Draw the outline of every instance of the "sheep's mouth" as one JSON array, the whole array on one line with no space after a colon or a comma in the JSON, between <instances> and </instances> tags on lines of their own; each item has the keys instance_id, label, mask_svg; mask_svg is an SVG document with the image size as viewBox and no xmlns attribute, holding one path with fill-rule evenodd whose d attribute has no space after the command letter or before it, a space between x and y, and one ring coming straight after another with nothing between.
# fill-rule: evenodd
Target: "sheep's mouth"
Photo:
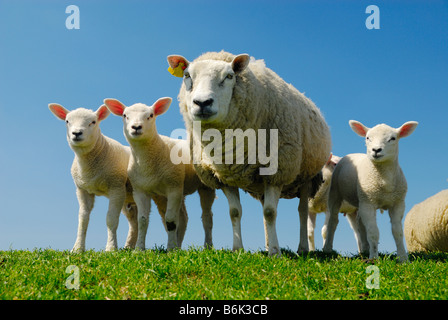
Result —
<instances>
[{"instance_id":1,"label":"sheep's mouth","mask_svg":"<svg viewBox=\"0 0 448 320\"><path fill-rule=\"evenodd\" d=\"M192 112L192 115L195 120L200 120L200 121L204 120L208 120L217 114L217 112L215 112L209 109L199 109Z\"/></svg>"},{"instance_id":2,"label":"sheep's mouth","mask_svg":"<svg viewBox=\"0 0 448 320\"><path fill-rule=\"evenodd\" d=\"M372 154L372 158L375 160L377 160L381 159L384 155L382 154Z\"/></svg>"}]
</instances>

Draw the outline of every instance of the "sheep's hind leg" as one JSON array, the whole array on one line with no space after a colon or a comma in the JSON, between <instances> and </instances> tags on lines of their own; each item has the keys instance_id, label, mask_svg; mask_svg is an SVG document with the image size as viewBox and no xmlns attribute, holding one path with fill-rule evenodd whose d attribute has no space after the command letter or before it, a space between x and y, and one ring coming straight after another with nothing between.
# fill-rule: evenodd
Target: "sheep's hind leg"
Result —
<instances>
[{"instance_id":1,"label":"sheep's hind leg","mask_svg":"<svg viewBox=\"0 0 448 320\"><path fill-rule=\"evenodd\" d=\"M374 259L378 258L379 228L378 230L376 219L376 209L368 204L363 204L361 202L358 210L358 214L360 215L361 222L364 224L366 232L368 244L369 244L369 259Z\"/></svg>"},{"instance_id":2,"label":"sheep's hind leg","mask_svg":"<svg viewBox=\"0 0 448 320\"><path fill-rule=\"evenodd\" d=\"M213 246L212 236L213 220L212 206L215 198L215 190L207 188L199 188L198 191L202 210L202 214L201 218L205 234L204 247L207 248L212 248Z\"/></svg>"},{"instance_id":3,"label":"sheep's hind leg","mask_svg":"<svg viewBox=\"0 0 448 320\"><path fill-rule=\"evenodd\" d=\"M307 229L308 235L308 242L309 250L314 251L315 249L315 236L314 234L316 219L317 214L314 212L309 212L308 215Z\"/></svg>"},{"instance_id":4,"label":"sheep's hind leg","mask_svg":"<svg viewBox=\"0 0 448 320\"><path fill-rule=\"evenodd\" d=\"M77 237L74 245L71 252L80 252L85 251L85 244L86 234L88 226L90 214L92 210L94 205L95 195L90 194L86 191L82 189L77 188L76 193L78 199L79 207L78 222L78 226Z\"/></svg>"},{"instance_id":5,"label":"sheep's hind leg","mask_svg":"<svg viewBox=\"0 0 448 320\"><path fill-rule=\"evenodd\" d=\"M398 204L389 210L389 214L391 222L392 229L392 233L397 247L397 253L400 262L408 262L408 256L404 245L403 236L402 220L404 215L405 205L404 201Z\"/></svg>"},{"instance_id":6,"label":"sheep's hind leg","mask_svg":"<svg viewBox=\"0 0 448 320\"><path fill-rule=\"evenodd\" d=\"M277 209L278 201L280 197L282 187L274 186L270 185L266 185L265 188L263 206L263 214L265 230L265 234L266 242L268 245L268 252L270 256L278 256L281 254L276 231L276 225ZM307 235L305 235L305 241L307 241Z\"/></svg>"},{"instance_id":7,"label":"sheep's hind leg","mask_svg":"<svg viewBox=\"0 0 448 320\"><path fill-rule=\"evenodd\" d=\"M222 188L222 192L223 191L228 201L229 205L229 212L232 224L233 232L233 250L235 251L243 248L242 238L241 231L241 225L242 209L240 201L239 190L237 187L231 187L227 186Z\"/></svg>"},{"instance_id":8,"label":"sheep's hind leg","mask_svg":"<svg viewBox=\"0 0 448 320\"><path fill-rule=\"evenodd\" d=\"M116 232L118 227L120 214L122 208L125 200L125 190L119 190L114 192L109 195L109 205L107 214L106 218L106 222L108 233L108 238L106 246L106 251L111 251L117 249L117 236Z\"/></svg>"},{"instance_id":9,"label":"sheep's hind leg","mask_svg":"<svg viewBox=\"0 0 448 320\"><path fill-rule=\"evenodd\" d=\"M125 203L125 205L122 210L123 214L124 213L128 220L129 228L128 234L125 245L124 247L127 248L131 249L135 248L136 242L137 242L138 232L138 216L137 207L135 203Z\"/></svg>"},{"instance_id":10,"label":"sheep's hind leg","mask_svg":"<svg viewBox=\"0 0 448 320\"><path fill-rule=\"evenodd\" d=\"M298 251L296 251L300 254L309 251L308 242L308 232L307 228L308 218L308 201L310 193L311 181L300 188L300 200L298 209L299 213L300 227L300 235Z\"/></svg>"}]
</instances>

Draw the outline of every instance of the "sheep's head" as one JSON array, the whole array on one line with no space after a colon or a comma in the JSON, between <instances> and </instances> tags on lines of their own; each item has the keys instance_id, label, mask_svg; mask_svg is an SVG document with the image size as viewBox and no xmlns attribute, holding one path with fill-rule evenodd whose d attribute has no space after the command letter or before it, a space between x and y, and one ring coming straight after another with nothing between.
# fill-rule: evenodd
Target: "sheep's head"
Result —
<instances>
[{"instance_id":1,"label":"sheep's head","mask_svg":"<svg viewBox=\"0 0 448 320\"><path fill-rule=\"evenodd\" d=\"M102 105L96 112L88 109L80 108L70 111L58 104L52 102L49 106L50 111L58 118L66 122L67 134L67 139L70 146L75 147L84 147L89 146L95 143L101 133L100 132L99 123L109 115L109 111L105 105Z\"/></svg>"},{"instance_id":2,"label":"sheep's head","mask_svg":"<svg viewBox=\"0 0 448 320\"><path fill-rule=\"evenodd\" d=\"M368 128L358 121L350 120L349 123L353 131L365 139L367 150L367 155L372 162L381 162L398 159L398 143L399 139L409 136L415 129L418 123L414 121L407 122L398 128L393 128L385 124L379 124L372 128Z\"/></svg>"},{"instance_id":3,"label":"sheep's head","mask_svg":"<svg viewBox=\"0 0 448 320\"><path fill-rule=\"evenodd\" d=\"M174 55L168 56L167 60L170 66L169 70L174 76L183 76L183 84L185 88L185 98L189 116L192 121L213 122L219 122L226 118L232 97L234 87L236 83L236 77L246 68L249 63L250 57L246 54L242 54L234 57L232 61L228 62L219 60L201 60L191 63L182 56Z\"/></svg>"},{"instance_id":4,"label":"sheep's head","mask_svg":"<svg viewBox=\"0 0 448 320\"><path fill-rule=\"evenodd\" d=\"M108 109L114 114L123 118L124 128L124 133L128 141L134 141L148 138L157 133L155 125L155 118L167 111L172 101L170 97L158 99L151 107L144 104L140 103L127 107L121 102L115 99L105 99L104 102Z\"/></svg>"}]
</instances>

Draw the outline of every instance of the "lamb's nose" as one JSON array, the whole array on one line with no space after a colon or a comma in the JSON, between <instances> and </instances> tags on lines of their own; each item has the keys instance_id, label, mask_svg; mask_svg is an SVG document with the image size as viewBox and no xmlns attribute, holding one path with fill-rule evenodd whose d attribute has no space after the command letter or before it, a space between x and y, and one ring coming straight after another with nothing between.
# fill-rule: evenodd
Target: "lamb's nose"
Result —
<instances>
[{"instance_id":1,"label":"lamb's nose","mask_svg":"<svg viewBox=\"0 0 448 320\"><path fill-rule=\"evenodd\" d=\"M211 98L209 99L208 99L204 101L196 100L198 99L193 100L193 103L199 106L201 109L212 105L214 101L215 100Z\"/></svg>"},{"instance_id":2,"label":"lamb's nose","mask_svg":"<svg viewBox=\"0 0 448 320\"><path fill-rule=\"evenodd\" d=\"M79 132L72 132L72 133L77 139L81 134L82 136L82 131L77 131Z\"/></svg>"},{"instance_id":3,"label":"lamb's nose","mask_svg":"<svg viewBox=\"0 0 448 320\"><path fill-rule=\"evenodd\" d=\"M378 153L382 151L382 148L372 148L372 152L373 151L376 153Z\"/></svg>"},{"instance_id":4,"label":"lamb's nose","mask_svg":"<svg viewBox=\"0 0 448 320\"><path fill-rule=\"evenodd\" d=\"M142 129L142 125L136 126L133 125L132 128L133 129L136 131L141 130Z\"/></svg>"}]
</instances>

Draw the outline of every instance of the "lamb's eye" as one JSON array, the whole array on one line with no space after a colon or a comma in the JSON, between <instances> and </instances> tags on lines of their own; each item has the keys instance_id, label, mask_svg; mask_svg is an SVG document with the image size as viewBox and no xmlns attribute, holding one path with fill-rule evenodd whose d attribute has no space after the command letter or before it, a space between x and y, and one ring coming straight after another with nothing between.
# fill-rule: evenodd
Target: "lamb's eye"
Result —
<instances>
[{"instance_id":1,"label":"lamb's eye","mask_svg":"<svg viewBox=\"0 0 448 320\"><path fill-rule=\"evenodd\" d=\"M66 124L70 123L68 122L70 121L66 120Z\"/></svg>"},{"instance_id":2,"label":"lamb's eye","mask_svg":"<svg viewBox=\"0 0 448 320\"><path fill-rule=\"evenodd\" d=\"M151 118L153 118L153 114L149 114L151 115L146 119L149 120Z\"/></svg>"},{"instance_id":3,"label":"lamb's eye","mask_svg":"<svg viewBox=\"0 0 448 320\"><path fill-rule=\"evenodd\" d=\"M392 137L388 140L390 141L388 142L393 141L397 139L395 137Z\"/></svg>"},{"instance_id":4,"label":"lamb's eye","mask_svg":"<svg viewBox=\"0 0 448 320\"><path fill-rule=\"evenodd\" d=\"M370 140L370 138L368 137L366 137L366 140Z\"/></svg>"},{"instance_id":5,"label":"lamb's eye","mask_svg":"<svg viewBox=\"0 0 448 320\"><path fill-rule=\"evenodd\" d=\"M123 118L126 118L126 116L127 115L123 114Z\"/></svg>"},{"instance_id":6,"label":"lamb's eye","mask_svg":"<svg viewBox=\"0 0 448 320\"><path fill-rule=\"evenodd\" d=\"M229 74L225 77L228 79L233 79L233 74Z\"/></svg>"},{"instance_id":7,"label":"lamb's eye","mask_svg":"<svg viewBox=\"0 0 448 320\"><path fill-rule=\"evenodd\" d=\"M91 125L92 124L95 125L96 123L96 121L92 121Z\"/></svg>"}]
</instances>

